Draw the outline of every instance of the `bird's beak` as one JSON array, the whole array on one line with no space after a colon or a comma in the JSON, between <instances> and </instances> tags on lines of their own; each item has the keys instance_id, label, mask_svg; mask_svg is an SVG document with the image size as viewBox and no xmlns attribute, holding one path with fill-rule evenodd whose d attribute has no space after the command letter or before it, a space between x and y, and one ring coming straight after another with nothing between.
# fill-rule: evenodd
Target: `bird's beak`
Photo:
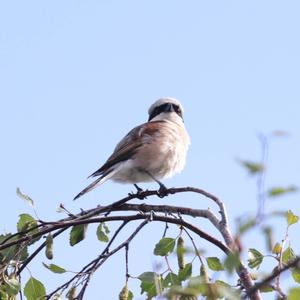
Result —
<instances>
[{"instance_id":1,"label":"bird's beak","mask_svg":"<svg viewBox=\"0 0 300 300\"><path fill-rule=\"evenodd\" d=\"M166 107L165 112L175 112L173 104L169 103L168 104Z\"/></svg>"}]
</instances>

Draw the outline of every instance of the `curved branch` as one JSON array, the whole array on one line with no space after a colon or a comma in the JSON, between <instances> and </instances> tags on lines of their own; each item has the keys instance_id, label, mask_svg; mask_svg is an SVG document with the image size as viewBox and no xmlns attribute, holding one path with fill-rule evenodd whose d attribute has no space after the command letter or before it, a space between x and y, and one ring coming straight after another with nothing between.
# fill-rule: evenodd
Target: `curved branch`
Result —
<instances>
[{"instance_id":1,"label":"curved branch","mask_svg":"<svg viewBox=\"0 0 300 300\"><path fill-rule=\"evenodd\" d=\"M19 232L20 238L14 241L7 239L4 243L0 244L0 250L4 249L23 242L30 242L35 238L57 230L53 236L55 237L71 226L82 224L105 222L121 221L125 224L131 221L144 220L143 227L150 221L166 222L176 224L184 227L192 231L202 238L213 244L227 254L237 251L237 247L229 228L225 206L217 197L201 189L190 187L183 187L181 188L171 188L167 189L163 196L179 193L190 192L200 194L210 199L218 205L221 218L217 218L215 214L210 210L192 209L184 207L176 207L164 205L128 204L126 203L133 199L139 199L154 196L162 197L158 190L147 190L134 194L130 194L122 199L106 206L101 206L73 215L55 222L44 222L40 221L39 232L30 234L27 232ZM178 214L178 213L194 217L203 217L208 219L216 228L221 234L224 239L225 244L192 224L174 216L162 216L153 214L154 211L162 213ZM83 270L92 274L107 258L108 257L128 244L128 240L116 247L113 251L109 252L108 249L92 262L85 266ZM237 271L239 275L241 282L247 293L254 287L248 271L246 267L241 264ZM19 275L24 268L47 244L43 242L30 257L24 262L18 272ZM108 216L113 212L119 211L142 211L151 214L123 215L116 215ZM252 299L260 299L258 290L254 290L250 297ZM83 295L89 281L89 276L85 282L85 287L82 290ZM67 287L72 281L62 287ZM139 232L137 231L132 237L132 238ZM73 280L79 277L74 276Z\"/></svg>"},{"instance_id":2,"label":"curved branch","mask_svg":"<svg viewBox=\"0 0 300 300\"><path fill-rule=\"evenodd\" d=\"M228 254L230 251L230 249L220 241L198 228L191 224L180 219L176 219L172 217L163 216L159 216L153 215L151 221L159 221L171 223L184 226L194 232L199 236L204 239L210 242L219 248L225 253ZM149 215L140 214L136 215L127 215L123 216L121 215L115 216L101 217L97 217L90 219L85 219L70 221L66 222L62 224L58 224L57 227L58 228L68 227L77 225L93 223L107 222L118 221L131 221L144 219L148 219Z\"/></svg>"}]
</instances>

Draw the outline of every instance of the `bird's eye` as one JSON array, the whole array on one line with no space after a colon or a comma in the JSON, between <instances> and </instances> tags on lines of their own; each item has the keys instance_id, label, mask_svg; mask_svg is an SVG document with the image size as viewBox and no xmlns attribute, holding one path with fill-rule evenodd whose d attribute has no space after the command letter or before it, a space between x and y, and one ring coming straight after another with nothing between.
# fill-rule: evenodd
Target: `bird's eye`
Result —
<instances>
[{"instance_id":1,"label":"bird's eye","mask_svg":"<svg viewBox=\"0 0 300 300\"><path fill-rule=\"evenodd\" d=\"M173 107L176 113L181 117L182 117L182 112L179 106L177 105L173 105Z\"/></svg>"}]
</instances>

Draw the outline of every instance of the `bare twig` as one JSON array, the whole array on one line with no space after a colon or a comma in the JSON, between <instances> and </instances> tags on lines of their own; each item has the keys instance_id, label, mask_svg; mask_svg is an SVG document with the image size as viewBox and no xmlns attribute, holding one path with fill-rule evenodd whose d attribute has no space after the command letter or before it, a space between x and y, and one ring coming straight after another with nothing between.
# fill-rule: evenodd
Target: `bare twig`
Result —
<instances>
[{"instance_id":1,"label":"bare twig","mask_svg":"<svg viewBox=\"0 0 300 300\"><path fill-rule=\"evenodd\" d=\"M258 200L257 218L258 222L260 222L264 216L265 204L266 201L265 188L266 168L268 156L268 151L269 145L267 136L261 133L257 136L261 144L261 163L263 167L262 171L258 173L257 182L257 202Z\"/></svg>"},{"instance_id":2,"label":"bare twig","mask_svg":"<svg viewBox=\"0 0 300 300\"><path fill-rule=\"evenodd\" d=\"M102 258L98 260L98 262L87 271L88 273L88 277L84 284L84 285L77 297L75 299L81 300L83 297L91 277L94 273L109 257L113 255L121 249L130 243L132 240L138 233L148 222L150 220L144 220L134 231L129 237L129 238L114 249L113 250L108 252L102 256Z\"/></svg>"}]
</instances>

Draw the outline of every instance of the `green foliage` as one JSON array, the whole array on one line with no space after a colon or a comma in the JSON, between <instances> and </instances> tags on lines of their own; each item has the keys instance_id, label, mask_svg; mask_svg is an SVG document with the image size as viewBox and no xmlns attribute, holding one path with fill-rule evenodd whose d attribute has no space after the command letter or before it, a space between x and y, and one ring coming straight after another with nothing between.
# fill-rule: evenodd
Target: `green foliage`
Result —
<instances>
[{"instance_id":1,"label":"green foliage","mask_svg":"<svg viewBox=\"0 0 300 300\"><path fill-rule=\"evenodd\" d=\"M265 285L260 288L260 292L265 293L273 292L274 290L271 286L267 284L268 285Z\"/></svg>"},{"instance_id":2,"label":"green foliage","mask_svg":"<svg viewBox=\"0 0 300 300\"><path fill-rule=\"evenodd\" d=\"M192 273L192 263L189 263L185 265L184 269L180 270L179 271L178 277L181 282L186 280L191 277Z\"/></svg>"},{"instance_id":3,"label":"green foliage","mask_svg":"<svg viewBox=\"0 0 300 300\"><path fill-rule=\"evenodd\" d=\"M269 189L268 192L267 191L269 197L275 197L282 196L286 194L295 192L299 189L296 186L292 185L291 185L287 187L274 187Z\"/></svg>"},{"instance_id":4,"label":"green foliage","mask_svg":"<svg viewBox=\"0 0 300 300\"><path fill-rule=\"evenodd\" d=\"M254 268L259 268L262 262L264 257L259 251L254 248L250 248L248 251L249 256L248 261L248 266L253 269Z\"/></svg>"},{"instance_id":5,"label":"green foliage","mask_svg":"<svg viewBox=\"0 0 300 300\"><path fill-rule=\"evenodd\" d=\"M31 229L37 227L37 222L31 215L27 214L22 214L19 216L19 220L17 224L17 228L18 232L20 232Z\"/></svg>"},{"instance_id":6,"label":"green foliage","mask_svg":"<svg viewBox=\"0 0 300 300\"><path fill-rule=\"evenodd\" d=\"M22 261L26 259L28 256L28 251L27 246L19 245L13 245L9 247L1 250L0 253L0 264L9 264L10 261L14 260L18 261ZM7 240L10 242L16 241L18 237L16 236L12 236L12 234L8 234L4 235L0 235L0 244Z\"/></svg>"},{"instance_id":7,"label":"green foliage","mask_svg":"<svg viewBox=\"0 0 300 300\"><path fill-rule=\"evenodd\" d=\"M109 239L108 235L110 231L109 230L108 226L104 223L100 223L97 228L97 236L98 240L102 242L106 242L106 244L109 240Z\"/></svg>"},{"instance_id":8,"label":"green foliage","mask_svg":"<svg viewBox=\"0 0 300 300\"><path fill-rule=\"evenodd\" d=\"M294 215L292 211L290 210L288 210L286 215L288 226L290 226L298 222L299 218L299 216Z\"/></svg>"},{"instance_id":9,"label":"green foliage","mask_svg":"<svg viewBox=\"0 0 300 300\"><path fill-rule=\"evenodd\" d=\"M246 168L248 172L252 175L263 172L265 170L265 166L262 163L254 162L246 160L238 160L241 165Z\"/></svg>"},{"instance_id":10,"label":"green foliage","mask_svg":"<svg viewBox=\"0 0 300 300\"><path fill-rule=\"evenodd\" d=\"M279 255L282 251L282 246L281 244L277 242L276 244L275 242L274 248L273 246L272 253L273 253L277 255Z\"/></svg>"},{"instance_id":11,"label":"green foliage","mask_svg":"<svg viewBox=\"0 0 300 300\"><path fill-rule=\"evenodd\" d=\"M163 287L164 287L168 288L166 287L176 286L181 284L181 279L180 281L179 276L171 272L170 271L164 279L163 282Z\"/></svg>"},{"instance_id":12,"label":"green foliage","mask_svg":"<svg viewBox=\"0 0 300 300\"><path fill-rule=\"evenodd\" d=\"M293 268L292 271L292 278L293 278L295 282L300 284L300 270L296 268Z\"/></svg>"},{"instance_id":13,"label":"green foliage","mask_svg":"<svg viewBox=\"0 0 300 300\"><path fill-rule=\"evenodd\" d=\"M273 231L272 227L268 226L262 228L262 233L264 234L266 242L266 247L268 251L272 251L273 245Z\"/></svg>"},{"instance_id":14,"label":"green foliage","mask_svg":"<svg viewBox=\"0 0 300 300\"><path fill-rule=\"evenodd\" d=\"M214 257L206 257L206 260L209 268L214 271L220 271L224 270L224 267L219 259L220 258Z\"/></svg>"},{"instance_id":15,"label":"green foliage","mask_svg":"<svg viewBox=\"0 0 300 300\"><path fill-rule=\"evenodd\" d=\"M37 236L35 238L31 238L29 243L27 244L32 244L39 240L42 237L37 235L39 232L38 223L31 215L27 214L20 214L19 216L19 220L17 224L17 228L18 232L24 232L22 231L29 232L26 234L35 235Z\"/></svg>"},{"instance_id":16,"label":"green foliage","mask_svg":"<svg viewBox=\"0 0 300 300\"><path fill-rule=\"evenodd\" d=\"M13 297L17 295L20 291L21 289L21 285L18 279L13 276L11 277L4 275L3 278L3 285L1 285L0 289L3 295L3 297L7 296L8 297ZM3 299L1 298L0 298L1 300Z\"/></svg>"},{"instance_id":17,"label":"green foliage","mask_svg":"<svg viewBox=\"0 0 300 300\"><path fill-rule=\"evenodd\" d=\"M42 300L45 298L46 292L44 285L38 280L33 277L30 277L26 284L24 288L24 293L27 298L27 300Z\"/></svg>"},{"instance_id":18,"label":"green foliage","mask_svg":"<svg viewBox=\"0 0 300 300\"><path fill-rule=\"evenodd\" d=\"M32 206L34 206L34 201L27 195L23 194L19 188L16 189L16 194L22 199L24 200Z\"/></svg>"},{"instance_id":19,"label":"green foliage","mask_svg":"<svg viewBox=\"0 0 300 300\"><path fill-rule=\"evenodd\" d=\"M147 300L166 297L170 300L197 300L199 296L209 300L224 299L237 300L242 298L241 291L243 287L240 273L237 281L235 276L230 275L241 268L241 260L248 248L246 234L251 230L258 234L265 239L267 247L266 255L254 248L249 249L248 268L259 270L265 258L273 262L273 266L259 272L255 270L248 274L255 283L290 263L297 257L292 247L289 238L289 227L299 222L299 216L289 210L277 212L263 212L262 219L253 214L245 214L237 220L236 235L232 237L236 242L239 251L227 255L222 263L221 256L205 256L205 252L197 250L201 241L192 229L179 224L179 238L164 237L159 240L154 249L154 255L163 257L166 263L158 266L155 272L145 272L137 277L126 274L126 283L119 294L119 300L133 300L133 294L128 288L128 282L137 278L140 282L141 292ZM53 259L53 240L64 226L64 220L70 228L70 220L76 221L78 216L86 215L86 222L92 214L88 215L92 210L78 214L69 211L61 204L61 211L67 214L67 218L54 222L43 222L26 213L19 215L16 234L0 235L0 245L13 243L19 239L22 241L0 251L0 300L16 300L19 293L24 294L28 300L40 300L45 299L46 291L44 285L34 277L30 277L24 288L20 285L20 278L17 273L22 264L31 271L26 264L32 260L28 255L27 247L33 254L36 248L29 247L41 237L46 238L43 250L48 259ZM125 249L126 257L126 272L130 273L131 259L127 259L135 250L132 246L131 241L139 231L140 227L126 240L122 240L121 235L113 234L114 242L108 250L103 244L96 246L104 249L95 260L86 265L74 276L75 280L67 282L50 299L57 300L65 299L76 300L81 293L83 284L88 277L112 255L120 250ZM293 185L268 188L263 187L266 167L265 161L259 162L248 160L239 160L240 164L252 175L257 175L258 197L265 198L273 198L286 195L297 191L297 187ZM131 222L123 218L117 219L118 214L114 210L103 213L101 209L95 211L92 218L106 218L107 223L99 222L96 232L98 240L105 243L109 242L109 232L108 221L112 215L115 221ZM71 227L69 242L72 247L85 239L88 224L82 224ZM277 231L272 222L275 216L280 216L286 223L284 236L276 237L277 243L273 243L273 236ZM266 283L259 291L263 293L272 292L279 297L279 290L284 292L276 278L272 283ZM44 267L56 274L63 274L69 272L64 268L55 264L42 263ZM293 265L287 272L296 284L300 284L300 269ZM289 289L288 300L300 299L300 288ZM34 207L32 199L17 189L17 195ZM185 216L176 215L173 211L169 216L186 221ZM222 276L227 276L225 281L214 280L215 275ZM166 226L163 236L167 234L168 226ZM184 240L182 236L183 232L188 239ZM213 232L206 232L215 237ZM47 229L55 227L51 232ZM177 258L178 270L175 264ZM197 267L200 262L200 271ZM214 211L217 218L219 215Z\"/></svg>"},{"instance_id":20,"label":"green foliage","mask_svg":"<svg viewBox=\"0 0 300 300\"><path fill-rule=\"evenodd\" d=\"M250 229L255 227L256 225L256 218L248 217L249 218L238 219L238 230L239 234L243 234L247 232Z\"/></svg>"},{"instance_id":21,"label":"green foliage","mask_svg":"<svg viewBox=\"0 0 300 300\"><path fill-rule=\"evenodd\" d=\"M237 252L233 252L228 254L224 262L224 266L227 272L231 274L240 266L240 262L239 253Z\"/></svg>"},{"instance_id":22,"label":"green foliage","mask_svg":"<svg viewBox=\"0 0 300 300\"><path fill-rule=\"evenodd\" d=\"M284 252L283 250L282 257L282 262L285 264L287 264L292 261L296 258L296 256L292 248L289 245L289 248L288 246Z\"/></svg>"},{"instance_id":23,"label":"green foliage","mask_svg":"<svg viewBox=\"0 0 300 300\"><path fill-rule=\"evenodd\" d=\"M79 224L81 225L76 225L72 227L70 234L70 245L73 246L80 242L85 238L86 232L88 225L86 224Z\"/></svg>"},{"instance_id":24,"label":"green foliage","mask_svg":"<svg viewBox=\"0 0 300 300\"><path fill-rule=\"evenodd\" d=\"M164 238L162 238L156 245L154 250L154 254L160 256L165 256L172 252L173 252L175 245L175 239L166 237Z\"/></svg>"},{"instance_id":25,"label":"green foliage","mask_svg":"<svg viewBox=\"0 0 300 300\"><path fill-rule=\"evenodd\" d=\"M62 274L66 272L67 271L63 268L55 264L51 264L47 265L48 264L43 263L44 268L45 267L54 273Z\"/></svg>"},{"instance_id":26,"label":"green foliage","mask_svg":"<svg viewBox=\"0 0 300 300\"><path fill-rule=\"evenodd\" d=\"M153 272L145 272L138 276L138 278L141 282L140 287L141 287L141 291L142 295L145 291L147 294L147 296L150 300L153 296L154 297L159 293L160 295L162 288L162 284L161 280L162 280L160 275Z\"/></svg>"},{"instance_id":27,"label":"green foliage","mask_svg":"<svg viewBox=\"0 0 300 300\"><path fill-rule=\"evenodd\" d=\"M300 287L294 287L296 288L291 288L289 291L288 298L286 299L291 300L299 300L300 298Z\"/></svg>"}]
</instances>

